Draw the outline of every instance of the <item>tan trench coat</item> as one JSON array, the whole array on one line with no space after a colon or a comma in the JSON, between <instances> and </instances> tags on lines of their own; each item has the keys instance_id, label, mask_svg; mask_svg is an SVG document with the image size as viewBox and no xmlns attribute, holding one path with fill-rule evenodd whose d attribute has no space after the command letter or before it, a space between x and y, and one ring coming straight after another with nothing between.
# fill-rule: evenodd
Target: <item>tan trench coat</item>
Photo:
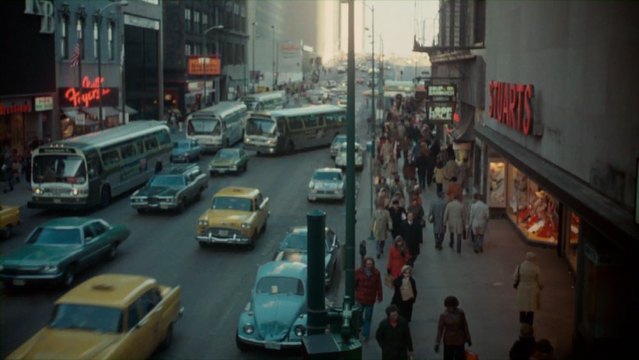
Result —
<instances>
[{"instance_id":1,"label":"tan trench coat","mask_svg":"<svg viewBox=\"0 0 639 360\"><path fill-rule=\"evenodd\" d=\"M516 307L520 312L528 312L535 311L540 309L540 298L541 290L543 287L540 277L540 269L538 265L528 260L524 260L515 270L513 274L513 281L515 281L517 277L518 269L520 278L517 290Z\"/></svg>"}]
</instances>

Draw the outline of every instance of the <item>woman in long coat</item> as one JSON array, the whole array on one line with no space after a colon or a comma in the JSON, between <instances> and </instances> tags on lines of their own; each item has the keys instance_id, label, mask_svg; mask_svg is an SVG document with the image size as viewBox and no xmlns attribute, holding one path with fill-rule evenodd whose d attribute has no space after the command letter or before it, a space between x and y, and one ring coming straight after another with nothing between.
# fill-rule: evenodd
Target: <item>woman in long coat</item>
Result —
<instances>
[{"instance_id":1,"label":"woman in long coat","mask_svg":"<svg viewBox=\"0 0 639 360\"><path fill-rule=\"evenodd\" d=\"M540 306L540 296L543 286L540 277L540 269L538 265L534 263L536 257L533 252L527 252L525 259L515 270L513 274L513 280L517 286L517 299L516 306L519 311L519 318L521 323L533 325L534 311L539 310Z\"/></svg>"},{"instance_id":2,"label":"woman in long coat","mask_svg":"<svg viewBox=\"0 0 639 360\"><path fill-rule=\"evenodd\" d=\"M387 265L387 271L392 277L394 279L401 275L401 271L402 267L406 265L410 259L411 255L409 250L402 236L397 236L394 240L394 242L390 249L389 254Z\"/></svg>"},{"instance_id":3,"label":"woman in long coat","mask_svg":"<svg viewBox=\"0 0 639 360\"><path fill-rule=\"evenodd\" d=\"M377 199L377 207L373 214L373 220L371 226L372 233L375 238L377 245L377 259L381 258L385 246L385 242L387 238L389 231L392 231L392 221L389 212L385 207L384 200Z\"/></svg>"}]
</instances>

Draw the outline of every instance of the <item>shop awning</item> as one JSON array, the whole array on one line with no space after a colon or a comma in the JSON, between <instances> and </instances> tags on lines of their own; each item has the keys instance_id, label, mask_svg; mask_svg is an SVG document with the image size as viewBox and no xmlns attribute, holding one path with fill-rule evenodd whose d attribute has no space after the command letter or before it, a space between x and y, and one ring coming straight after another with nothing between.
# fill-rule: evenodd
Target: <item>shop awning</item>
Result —
<instances>
[{"instance_id":1,"label":"shop awning","mask_svg":"<svg viewBox=\"0 0 639 360\"><path fill-rule=\"evenodd\" d=\"M79 110L76 108L62 108L64 115L71 119L75 120L77 119L79 114L80 114ZM84 116L84 114L81 115Z\"/></svg>"},{"instance_id":2,"label":"shop awning","mask_svg":"<svg viewBox=\"0 0 639 360\"><path fill-rule=\"evenodd\" d=\"M466 111L462 115L460 123L453 129L452 133L452 137L453 141L458 143L465 142L470 142L474 141L474 113L470 111Z\"/></svg>"},{"instance_id":3,"label":"shop awning","mask_svg":"<svg viewBox=\"0 0 639 360\"><path fill-rule=\"evenodd\" d=\"M138 113L139 112L135 109L127 105L125 105L125 109L126 113L131 114L129 115L134 115Z\"/></svg>"},{"instance_id":4,"label":"shop awning","mask_svg":"<svg viewBox=\"0 0 639 360\"><path fill-rule=\"evenodd\" d=\"M490 147L495 149L517 168L525 173L533 180L546 189L590 224L625 251L635 252L639 250L639 225L635 224L632 212L623 209L612 200L601 194L582 180L553 164L509 138L486 126L479 126L474 129L477 136L488 143Z\"/></svg>"},{"instance_id":5,"label":"shop awning","mask_svg":"<svg viewBox=\"0 0 639 360\"><path fill-rule=\"evenodd\" d=\"M108 106L103 106L102 109L102 116L103 118L110 117L119 116L120 112L116 109L112 107ZM99 118L99 107L91 107L89 108L83 108L82 111L83 111L95 118Z\"/></svg>"}]
</instances>

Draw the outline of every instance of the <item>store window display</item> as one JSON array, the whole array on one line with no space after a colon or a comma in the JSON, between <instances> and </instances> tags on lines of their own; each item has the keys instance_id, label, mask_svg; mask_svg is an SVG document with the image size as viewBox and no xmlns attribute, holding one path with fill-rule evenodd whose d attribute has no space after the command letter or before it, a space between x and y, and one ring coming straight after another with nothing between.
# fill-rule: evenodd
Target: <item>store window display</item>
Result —
<instances>
[{"instance_id":1,"label":"store window display","mask_svg":"<svg viewBox=\"0 0 639 360\"><path fill-rule=\"evenodd\" d=\"M506 187L505 174L506 164L502 161L491 160L489 163L489 192L488 203L489 207L498 208L504 208L506 205Z\"/></svg>"}]
</instances>

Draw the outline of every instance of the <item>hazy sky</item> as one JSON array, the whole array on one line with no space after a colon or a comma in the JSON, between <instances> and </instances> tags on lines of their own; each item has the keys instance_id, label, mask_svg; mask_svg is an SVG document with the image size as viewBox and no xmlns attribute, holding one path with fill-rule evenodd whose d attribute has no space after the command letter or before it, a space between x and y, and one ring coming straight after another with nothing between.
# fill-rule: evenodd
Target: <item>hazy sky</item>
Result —
<instances>
[{"instance_id":1,"label":"hazy sky","mask_svg":"<svg viewBox=\"0 0 639 360\"><path fill-rule=\"evenodd\" d=\"M389 55L393 53L399 56L412 56L413 36L416 34L419 40L424 33L428 44L432 41L434 29L433 20L438 15L438 0L368 0L365 4L374 6L375 12L375 31L376 35L375 44L376 50L379 49L379 35L381 34L383 38L384 48L384 53ZM367 19L370 19L370 9L366 8L368 12ZM365 49L370 50L370 43ZM367 26L371 25L367 21Z\"/></svg>"}]
</instances>

